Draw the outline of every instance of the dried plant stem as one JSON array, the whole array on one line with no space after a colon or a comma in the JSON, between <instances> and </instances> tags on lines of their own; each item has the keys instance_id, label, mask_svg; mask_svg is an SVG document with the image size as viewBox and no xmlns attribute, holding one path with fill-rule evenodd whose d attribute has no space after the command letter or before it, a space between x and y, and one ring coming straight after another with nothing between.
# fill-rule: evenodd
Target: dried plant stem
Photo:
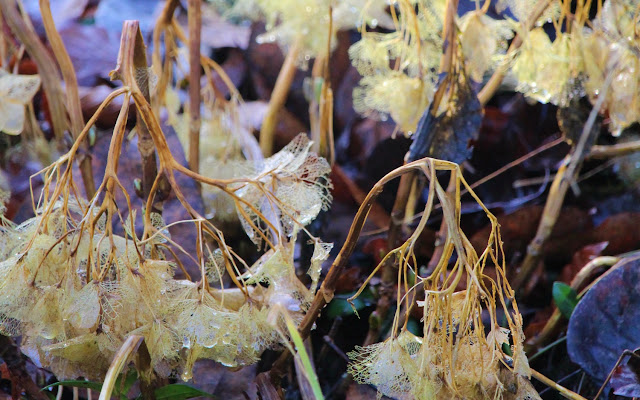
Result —
<instances>
[{"instance_id":1,"label":"dried plant stem","mask_svg":"<svg viewBox=\"0 0 640 400\"><path fill-rule=\"evenodd\" d=\"M541 382L557 391L564 397L568 399L575 400L587 400L587 399L572 391L560 385L554 381L547 377L543 375L539 372L533 369L531 369L532 376Z\"/></svg>"},{"instance_id":2,"label":"dried plant stem","mask_svg":"<svg viewBox=\"0 0 640 400\"><path fill-rule=\"evenodd\" d=\"M514 279L512 287L516 291L523 285L540 260L542 249L554 226L560 213L566 192L574 181L581 167L585 154L588 150L586 146L592 136L599 134L593 128L597 116L604 102L613 74L609 74L604 84L599 97L590 114L584 126L579 140L574 149L566 156L553 181L535 237L528 246L525 258L518 273Z\"/></svg>"},{"instance_id":3,"label":"dried plant stem","mask_svg":"<svg viewBox=\"0 0 640 400\"><path fill-rule=\"evenodd\" d=\"M597 400L602 394L609 383L613 376L616 372L619 366L626 357L630 357L638 359L640 356L633 351L626 349L628 350L624 350L611 370L595 396L593 400Z\"/></svg>"},{"instance_id":4,"label":"dried plant stem","mask_svg":"<svg viewBox=\"0 0 640 400\"><path fill-rule=\"evenodd\" d=\"M136 351L144 339L144 337L139 335L130 335L117 352L109 368L105 377L101 391L99 396L99 400L110 400L113 389L118 376L119 376L127 362Z\"/></svg>"},{"instance_id":5,"label":"dried plant stem","mask_svg":"<svg viewBox=\"0 0 640 400\"><path fill-rule=\"evenodd\" d=\"M296 64L302 45L302 37L300 36L289 48L282 67L277 78L260 131L259 141L264 156L267 157L273 154L275 130L278 120L277 116L284 105L290 88L297 69Z\"/></svg>"},{"instance_id":6,"label":"dried plant stem","mask_svg":"<svg viewBox=\"0 0 640 400\"><path fill-rule=\"evenodd\" d=\"M64 104L64 94L55 62L39 39L34 30L29 27L15 7L15 1L11 0L0 0L0 10L12 32L24 46L37 65L43 88L47 98L52 120L53 130L59 146L62 146L64 132L67 128L67 119Z\"/></svg>"},{"instance_id":7,"label":"dried plant stem","mask_svg":"<svg viewBox=\"0 0 640 400\"><path fill-rule=\"evenodd\" d=\"M586 157L588 159L605 159L614 157L621 156L633 153L640 151L640 141L632 141L632 142L616 144L617 145L594 145L589 152Z\"/></svg>"},{"instance_id":8,"label":"dried plant stem","mask_svg":"<svg viewBox=\"0 0 640 400\"><path fill-rule=\"evenodd\" d=\"M189 60L189 150L188 155L189 165L192 170L199 172L199 156L200 128L201 124L200 115L200 105L201 101L200 88L200 78L201 74L200 55L201 16L200 5L201 0L188 0Z\"/></svg>"},{"instance_id":9,"label":"dried plant stem","mask_svg":"<svg viewBox=\"0 0 640 400\"><path fill-rule=\"evenodd\" d=\"M490 174L476 181L469 186L474 189L492 179L500 175L506 171L541 153L564 142L564 140L562 137L558 137L558 138L535 149L521 157L507 164ZM463 189L462 194L468 193L467 191Z\"/></svg>"},{"instance_id":10,"label":"dried plant stem","mask_svg":"<svg viewBox=\"0 0 640 400\"><path fill-rule=\"evenodd\" d=\"M447 0L446 3L443 31L443 42L444 50L441 57L440 68L440 73L445 72L449 73L452 71L453 63L455 57L457 45L457 29L455 23L455 16L456 18L459 0ZM433 108L437 110L437 106Z\"/></svg>"},{"instance_id":11,"label":"dried plant stem","mask_svg":"<svg viewBox=\"0 0 640 400\"><path fill-rule=\"evenodd\" d=\"M320 121L318 100L315 95L316 85L319 79L323 78L325 65L324 60L324 54L322 54L317 56L313 64L311 75L311 97L309 100L310 133L311 140L314 142L313 145L312 150L319 154L320 148Z\"/></svg>"},{"instance_id":12,"label":"dried plant stem","mask_svg":"<svg viewBox=\"0 0 640 400\"><path fill-rule=\"evenodd\" d=\"M125 21L121 38L121 44L117 67L111 74L112 79L121 79L126 86L137 87L146 100L150 103L149 74L146 58L146 50L137 21ZM156 155L154 143L148 128L143 122L139 111L136 107L136 125L135 129L138 137L138 149L141 156L142 168L142 199L148 199L157 174ZM152 211L160 213L162 209L161 201L166 198L169 190L164 183L160 186L162 194L157 197L159 201L152 204Z\"/></svg>"},{"instance_id":13,"label":"dried plant stem","mask_svg":"<svg viewBox=\"0 0 640 400\"><path fill-rule=\"evenodd\" d=\"M173 38L172 27L172 21L175 10L179 4L179 0L169 0L166 1L154 28L152 39L153 44L152 63L156 73L159 75L158 83L156 89L156 95L152 102L154 111L158 114L160 106L164 101L165 93L172 76L172 60L171 55L175 50L175 42ZM162 46L160 39L163 32L165 36L164 44L165 56L164 63L161 56Z\"/></svg>"},{"instance_id":14,"label":"dried plant stem","mask_svg":"<svg viewBox=\"0 0 640 400\"><path fill-rule=\"evenodd\" d=\"M478 98L481 104L486 105L496 92L503 80L508 69L508 62L503 62L494 72L489 80L478 94ZM528 19L523 23L523 31L527 32L535 26L535 22L539 19L551 3L551 0L543 0L532 13ZM507 51L507 59L522 45L523 39L521 34L517 34L511 43Z\"/></svg>"},{"instance_id":15,"label":"dried plant stem","mask_svg":"<svg viewBox=\"0 0 640 400\"><path fill-rule=\"evenodd\" d=\"M49 0L40 0L40 9L43 22L49 42L60 67L61 72L64 79L66 92L66 103L70 121L72 138L76 139L84 127L84 123L78 89L78 85L75 70L61 38L55 26L51 12ZM95 193L95 183L91 163L91 157L88 151L88 145L86 141L81 142L81 150L79 164L87 198L92 198Z\"/></svg>"}]
</instances>

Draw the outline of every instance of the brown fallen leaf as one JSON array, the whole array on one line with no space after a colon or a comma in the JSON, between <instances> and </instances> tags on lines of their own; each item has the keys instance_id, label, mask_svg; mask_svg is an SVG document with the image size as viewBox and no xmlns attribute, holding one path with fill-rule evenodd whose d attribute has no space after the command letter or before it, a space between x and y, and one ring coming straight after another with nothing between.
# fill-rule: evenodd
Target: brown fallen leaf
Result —
<instances>
[{"instance_id":1,"label":"brown fallen leaf","mask_svg":"<svg viewBox=\"0 0 640 400\"><path fill-rule=\"evenodd\" d=\"M608 242L600 242L598 243L590 244L585 246L574 254L570 263L565 266L561 272L560 281L569 285L578 272L590 261L602 254L603 250L608 246Z\"/></svg>"},{"instance_id":2,"label":"brown fallen leaf","mask_svg":"<svg viewBox=\"0 0 640 400\"><path fill-rule=\"evenodd\" d=\"M608 242L609 244L602 252L603 255L616 255L634 250L640 248L640 231L638 228L640 225L640 212L626 212L610 216L594 229L590 235L590 242Z\"/></svg>"},{"instance_id":3,"label":"brown fallen leaf","mask_svg":"<svg viewBox=\"0 0 640 400\"><path fill-rule=\"evenodd\" d=\"M589 233L592 226L591 218L586 211L573 207L564 207L561 212L548 241L543 250L546 260L550 260L556 263L566 263L577 250L585 245L594 241ZM542 213L542 205L524 206L511 214L497 216L501 229L501 236L504 243L505 256L506 260L512 260L519 254L524 254L527 246L535 235ZM483 249L486 245L490 232L490 226L487 226L474 234L470 240L475 249Z\"/></svg>"}]
</instances>

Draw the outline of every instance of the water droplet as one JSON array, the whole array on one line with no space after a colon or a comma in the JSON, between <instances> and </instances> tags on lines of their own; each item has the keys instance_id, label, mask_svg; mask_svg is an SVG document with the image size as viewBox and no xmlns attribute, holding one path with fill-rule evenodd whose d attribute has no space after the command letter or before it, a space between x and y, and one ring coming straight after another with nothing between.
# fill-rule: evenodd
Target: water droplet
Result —
<instances>
[{"instance_id":1,"label":"water droplet","mask_svg":"<svg viewBox=\"0 0 640 400\"><path fill-rule=\"evenodd\" d=\"M181 375L181 379L186 382L192 379L193 377L192 371L188 370L190 371L184 371Z\"/></svg>"}]
</instances>

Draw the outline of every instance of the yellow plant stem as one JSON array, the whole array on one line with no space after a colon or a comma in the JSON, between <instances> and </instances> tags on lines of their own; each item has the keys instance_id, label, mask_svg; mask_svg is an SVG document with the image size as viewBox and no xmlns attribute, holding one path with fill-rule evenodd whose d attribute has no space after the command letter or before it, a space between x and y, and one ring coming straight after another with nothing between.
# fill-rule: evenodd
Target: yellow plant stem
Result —
<instances>
[{"instance_id":1,"label":"yellow plant stem","mask_svg":"<svg viewBox=\"0 0 640 400\"><path fill-rule=\"evenodd\" d=\"M117 68L110 73L112 80L119 79L126 85L133 87L137 87L146 100L150 101L149 74L146 57L146 48L139 30L137 21L125 21L124 23ZM148 199L157 174L156 158L154 142L147 126L142 120L140 111L136 109L136 130L138 138L138 149L141 157L142 169L141 181L142 185L142 199ZM166 183L160 186L162 190L157 200L163 200L168 194ZM149 211L160 213L162 209L161 204L152 203L152 207Z\"/></svg>"},{"instance_id":2,"label":"yellow plant stem","mask_svg":"<svg viewBox=\"0 0 640 400\"><path fill-rule=\"evenodd\" d=\"M144 339L143 336L137 335L130 335L120 348L116 354L108 370L99 396L99 400L110 400L117 379L130 358L137 350Z\"/></svg>"},{"instance_id":3,"label":"yellow plant stem","mask_svg":"<svg viewBox=\"0 0 640 400\"><path fill-rule=\"evenodd\" d=\"M43 22L47 36L59 65L65 83L66 97L66 104L70 121L72 138L76 139L83 128L84 123L78 89L78 85L75 70L61 38L55 26L51 12L49 0L40 0L40 9ZM95 193L95 185L91 163L91 157L88 151L88 143L84 140L81 144L80 169L87 198L92 198Z\"/></svg>"},{"instance_id":4,"label":"yellow plant stem","mask_svg":"<svg viewBox=\"0 0 640 400\"><path fill-rule=\"evenodd\" d=\"M572 391L560 385L554 381L535 370L531 369L532 376L549 387L554 389L560 393L564 397L568 399L575 400L587 400L587 399Z\"/></svg>"},{"instance_id":5,"label":"yellow plant stem","mask_svg":"<svg viewBox=\"0 0 640 400\"><path fill-rule=\"evenodd\" d=\"M200 62L201 17L200 6L201 0L188 0L189 57L189 150L188 155L189 165L192 170L199 172L199 157L200 129L201 125L200 114L200 105L201 101L200 86L201 67Z\"/></svg>"},{"instance_id":6,"label":"yellow plant stem","mask_svg":"<svg viewBox=\"0 0 640 400\"><path fill-rule=\"evenodd\" d=\"M289 48L282 67L277 78L260 131L259 141L264 156L267 157L273 154L275 130L278 120L277 115L284 105L296 71L297 71L296 62L302 46L302 37L300 36Z\"/></svg>"}]
</instances>

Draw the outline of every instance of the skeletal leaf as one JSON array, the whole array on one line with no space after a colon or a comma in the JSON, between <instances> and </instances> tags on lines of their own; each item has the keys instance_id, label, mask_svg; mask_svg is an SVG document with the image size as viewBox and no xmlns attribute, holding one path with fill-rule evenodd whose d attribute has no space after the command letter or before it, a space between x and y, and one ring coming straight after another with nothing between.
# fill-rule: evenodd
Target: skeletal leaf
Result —
<instances>
[{"instance_id":1,"label":"skeletal leaf","mask_svg":"<svg viewBox=\"0 0 640 400\"><path fill-rule=\"evenodd\" d=\"M10 74L0 68L0 131L13 135L17 135L21 133L24 127L25 113L25 105L29 103L39 88L40 84L40 78L36 75L18 75Z\"/></svg>"},{"instance_id":2,"label":"skeletal leaf","mask_svg":"<svg viewBox=\"0 0 640 400\"><path fill-rule=\"evenodd\" d=\"M71 302L64 312L64 317L73 327L80 329L89 329L96 326L99 320L100 312L100 303L98 291L98 285L92 282L92 283L86 285L71 298Z\"/></svg>"},{"instance_id":3,"label":"skeletal leaf","mask_svg":"<svg viewBox=\"0 0 640 400\"><path fill-rule=\"evenodd\" d=\"M259 246L262 242L261 230L265 236L269 233L264 217L274 215L283 229L283 234L289 237L301 226L306 225L316 218L320 211L328 209L331 199L330 189L331 185L328 179L330 167L327 161L310 151L312 143L305 134L299 134L294 140L277 153L261 162L253 163L255 171L247 177L262 185L246 184L236 191L237 195L253 206L253 210L247 203L237 204L239 217L246 232L252 241ZM254 211L259 210L262 216Z\"/></svg>"},{"instance_id":4,"label":"skeletal leaf","mask_svg":"<svg viewBox=\"0 0 640 400\"><path fill-rule=\"evenodd\" d=\"M500 53L504 53L506 49L506 42L513 37L513 32L509 24L503 20L496 20L477 10L466 13L460 20L460 28L461 32L460 39L464 56L466 61L465 66L470 77L477 82L482 82L484 74L496 64L500 59Z\"/></svg>"}]
</instances>

